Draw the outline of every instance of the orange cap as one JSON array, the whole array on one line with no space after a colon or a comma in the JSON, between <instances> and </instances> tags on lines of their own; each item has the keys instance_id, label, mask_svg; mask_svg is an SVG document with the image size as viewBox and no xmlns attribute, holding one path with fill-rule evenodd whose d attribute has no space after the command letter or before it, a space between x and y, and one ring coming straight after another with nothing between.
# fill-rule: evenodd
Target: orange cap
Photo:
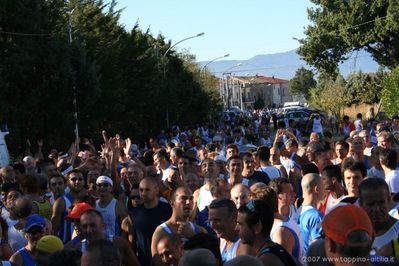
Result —
<instances>
[{"instance_id":1,"label":"orange cap","mask_svg":"<svg viewBox=\"0 0 399 266\"><path fill-rule=\"evenodd\" d=\"M352 232L358 230L365 230L371 238L374 233L373 227L370 219L366 212L362 208L352 205L347 205L341 206L335 208L329 213L325 216L322 222L322 227L324 232L327 237L335 241L340 244L344 245L346 243L348 235Z\"/></svg>"},{"instance_id":2,"label":"orange cap","mask_svg":"<svg viewBox=\"0 0 399 266\"><path fill-rule=\"evenodd\" d=\"M65 219L80 219L80 218L84 211L91 209L95 209L94 207L85 202L83 202L75 204L72 210L69 215L66 216Z\"/></svg>"}]
</instances>

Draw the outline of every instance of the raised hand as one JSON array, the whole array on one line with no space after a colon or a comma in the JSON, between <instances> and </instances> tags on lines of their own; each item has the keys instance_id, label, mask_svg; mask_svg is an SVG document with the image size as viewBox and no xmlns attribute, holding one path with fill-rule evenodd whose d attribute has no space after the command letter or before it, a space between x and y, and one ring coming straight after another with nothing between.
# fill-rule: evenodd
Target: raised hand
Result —
<instances>
[{"instance_id":1,"label":"raised hand","mask_svg":"<svg viewBox=\"0 0 399 266\"><path fill-rule=\"evenodd\" d=\"M37 140L38 147L41 148L42 148L43 144L43 140L42 139L38 139L40 140Z\"/></svg>"},{"instance_id":2,"label":"raised hand","mask_svg":"<svg viewBox=\"0 0 399 266\"><path fill-rule=\"evenodd\" d=\"M125 147L122 149L124 149L124 153L127 155L129 155L131 146L132 143L130 138L126 138L128 139L125 139Z\"/></svg>"},{"instance_id":3,"label":"raised hand","mask_svg":"<svg viewBox=\"0 0 399 266\"><path fill-rule=\"evenodd\" d=\"M108 139L109 139L107 132L104 130L103 129L102 134L104 142L104 143L108 143Z\"/></svg>"}]
</instances>

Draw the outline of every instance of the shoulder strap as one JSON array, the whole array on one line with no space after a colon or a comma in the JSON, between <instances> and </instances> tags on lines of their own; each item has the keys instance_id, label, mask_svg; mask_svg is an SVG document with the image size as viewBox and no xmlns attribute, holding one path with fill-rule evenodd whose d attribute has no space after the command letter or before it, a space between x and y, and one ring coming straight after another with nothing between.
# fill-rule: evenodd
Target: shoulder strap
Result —
<instances>
[{"instance_id":1,"label":"shoulder strap","mask_svg":"<svg viewBox=\"0 0 399 266\"><path fill-rule=\"evenodd\" d=\"M165 222L160 225L166 233L170 234L174 233L173 232L169 226L169 224L168 226Z\"/></svg>"},{"instance_id":2,"label":"shoulder strap","mask_svg":"<svg viewBox=\"0 0 399 266\"><path fill-rule=\"evenodd\" d=\"M87 247L88 244L87 239L83 239L81 242L81 251L82 253L86 251Z\"/></svg>"},{"instance_id":3,"label":"shoulder strap","mask_svg":"<svg viewBox=\"0 0 399 266\"><path fill-rule=\"evenodd\" d=\"M201 233L200 232L200 230L198 226L194 223L193 222L189 222L191 227L195 234Z\"/></svg>"},{"instance_id":4,"label":"shoulder strap","mask_svg":"<svg viewBox=\"0 0 399 266\"><path fill-rule=\"evenodd\" d=\"M296 265L295 261L293 259L289 253L281 246L279 244L275 244L275 245L269 247L263 248L261 250L257 255L257 257L261 257L262 255L270 253L278 257L283 264L286 265Z\"/></svg>"}]
</instances>

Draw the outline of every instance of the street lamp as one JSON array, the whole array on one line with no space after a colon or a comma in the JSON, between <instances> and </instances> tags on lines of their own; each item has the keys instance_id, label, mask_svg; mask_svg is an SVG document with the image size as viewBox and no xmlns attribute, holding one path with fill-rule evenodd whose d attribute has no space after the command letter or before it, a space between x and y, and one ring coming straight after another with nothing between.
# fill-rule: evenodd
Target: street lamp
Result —
<instances>
[{"instance_id":1,"label":"street lamp","mask_svg":"<svg viewBox=\"0 0 399 266\"><path fill-rule=\"evenodd\" d=\"M231 105L230 102L232 103L234 95L231 95L233 97L230 97L230 95L229 91L231 86L232 90L232 93L234 93L234 90L231 78L232 72L233 71L228 72L228 71L233 69L242 65L242 63L239 63L227 69L222 72L222 79L224 83L224 75L229 75L227 76L226 76L225 91L227 95L226 96L226 104L228 109ZM229 84L229 79L230 81L230 87ZM230 98L232 99L229 99Z\"/></svg>"},{"instance_id":2,"label":"street lamp","mask_svg":"<svg viewBox=\"0 0 399 266\"><path fill-rule=\"evenodd\" d=\"M231 55L229 54L225 54L225 55L218 57L210 61L201 68L200 73L200 77L202 72L204 70L205 70L208 65L215 61L223 58L228 57Z\"/></svg>"},{"instance_id":3,"label":"street lamp","mask_svg":"<svg viewBox=\"0 0 399 266\"><path fill-rule=\"evenodd\" d=\"M165 80L166 76L166 57L169 51L173 48L178 44L190 39L196 38L204 35L206 33L202 32L197 34L183 39L177 42L173 45L168 48L165 52L162 57L163 65L163 77ZM166 110L166 119L167 127L169 130L169 108L168 97L166 97L166 105L167 103Z\"/></svg>"},{"instance_id":4,"label":"street lamp","mask_svg":"<svg viewBox=\"0 0 399 266\"><path fill-rule=\"evenodd\" d=\"M77 141L79 138L78 114L77 95L76 87L75 83L75 79L72 80L73 84L72 88L73 92L73 104L74 110L75 130L75 143L77 143L77 151L79 151L79 144ZM68 28L69 38L69 43L71 47L72 45L73 40L72 33L73 29L72 22L72 16L74 12L80 5L84 5L91 4L95 2L95 0L90 0L92 1L80 2L69 12Z\"/></svg>"},{"instance_id":5,"label":"street lamp","mask_svg":"<svg viewBox=\"0 0 399 266\"><path fill-rule=\"evenodd\" d=\"M166 51L163 55L163 57L165 57L171 49L175 47L178 44L187 40L198 37L202 36L206 33L202 32L200 33L199 33L193 36L188 37L177 42L166 50Z\"/></svg>"}]
</instances>

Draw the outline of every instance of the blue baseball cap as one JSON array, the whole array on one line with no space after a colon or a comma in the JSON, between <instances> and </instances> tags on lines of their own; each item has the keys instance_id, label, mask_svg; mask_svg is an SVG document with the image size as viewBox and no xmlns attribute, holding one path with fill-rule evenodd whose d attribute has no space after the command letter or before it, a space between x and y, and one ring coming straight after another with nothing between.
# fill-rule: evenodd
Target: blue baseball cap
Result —
<instances>
[{"instance_id":1,"label":"blue baseball cap","mask_svg":"<svg viewBox=\"0 0 399 266\"><path fill-rule=\"evenodd\" d=\"M46 224L46 223L45 219L41 216L37 214L33 214L29 216L26 222L24 230L25 230L25 232L29 231L33 226L40 226L41 228L45 228Z\"/></svg>"}]
</instances>

